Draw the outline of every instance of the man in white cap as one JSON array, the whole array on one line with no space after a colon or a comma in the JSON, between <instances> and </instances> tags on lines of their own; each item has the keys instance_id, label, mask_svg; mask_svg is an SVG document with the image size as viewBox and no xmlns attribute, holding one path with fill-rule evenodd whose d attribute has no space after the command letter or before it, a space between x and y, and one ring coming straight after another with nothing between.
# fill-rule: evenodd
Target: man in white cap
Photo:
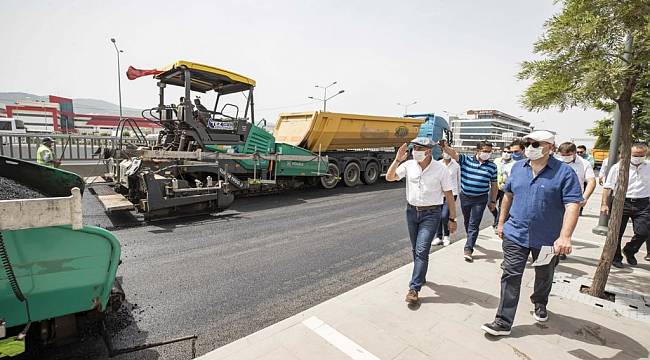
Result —
<instances>
[{"instance_id":1,"label":"man in white cap","mask_svg":"<svg viewBox=\"0 0 650 360\"><path fill-rule=\"evenodd\" d=\"M410 304L415 304L419 301L418 294L425 281L428 265L428 259L432 241L441 221L441 210L444 197L449 205L450 214L448 223L449 231L453 233L456 229L456 208L452 191L453 187L451 177L444 165L432 160L432 149L435 144L428 138L417 138L410 142L413 146L413 159L405 161L408 156L406 143L399 148L395 159L388 169L386 176L386 181L398 181L406 176L406 191L407 205L406 214L409 236L411 241L414 265L406 300Z\"/></svg>"},{"instance_id":2,"label":"man in white cap","mask_svg":"<svg viewBox=\"0 0 650 360\"><path fill-rule=\"evenodd\" d=\"M550 155L554 148L554 135L547 131L535 131L525 137L527 159L515 163L503 189L504 196L499 219L498 233L502 240L503 256L501 284L501 296L495 320L482 326L486 333L496 336L509 335L517 309L523 272L530 253L535 261L538 257L542 246L553 246L555 255L571 253L571 238L577 222L583 197L578 177L571 167ZM541 323L549 319L546 307L551 289L557 256L553 256L549 264L535 266L535 278L534 289L531 300L534 305L534 318Z\"/></svg>"}]
</instances>

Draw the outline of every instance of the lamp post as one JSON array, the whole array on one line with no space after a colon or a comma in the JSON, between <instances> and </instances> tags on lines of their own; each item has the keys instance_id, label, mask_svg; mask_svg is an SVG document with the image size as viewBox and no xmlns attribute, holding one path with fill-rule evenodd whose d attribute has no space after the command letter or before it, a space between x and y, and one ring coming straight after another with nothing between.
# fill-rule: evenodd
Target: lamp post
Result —
<instances>
[{"instance_id":1,"label":"lamp post","mask_svg":"<svg viewBox=\"0 0 650 360\"><path fill-rule=\"evenodd\" d=\"M324 95L322 99L310 96L307 98L314 100L323 101L323 110L325 113L326 109L326 105L327 101L333 98L338 95L344 93L344 90L341 90L337 93L329 97L327 97L327 89L332 86L338 83L335 80L334 82L326 86L315 85L316 88L320 88L324 90Z\"/></svg>"},{"instance_id":2,"label":"lamp post","mask_svg":"<svg viewBox=\"0 0 650 360\"><path fill-rule=\"evenodd\" d=\"M117 54L117 63L118 85L119 107L120 119L120 123L121 121L123 116L122 109L121 88L120 64L120 53L123 53L123 50L118 49L115 38L110 39L114 46Z\"/></svg>"},{"instance_id":3,"label":"lamp post","mask_svg":"<svg viewBox=\"0 0 650 360\"><path fill-rule=\"evenodd\" d=\"M403 106L404 108L404 115L406 116L408 113L408 107L413 105L417 104L417 101L413 101L413 102L407 104L397 103L398 106Z\"/></svg>"}]
</instances>

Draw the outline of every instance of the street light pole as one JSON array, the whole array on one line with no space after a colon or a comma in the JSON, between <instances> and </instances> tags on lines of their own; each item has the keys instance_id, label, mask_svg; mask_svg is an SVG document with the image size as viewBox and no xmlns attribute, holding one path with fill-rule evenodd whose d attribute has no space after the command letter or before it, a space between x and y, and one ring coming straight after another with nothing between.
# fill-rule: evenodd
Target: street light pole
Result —
<instances>
[{"instance_id":1,"label":"street light pole","mask_svg":"<svg viewBox=\"0 0 650 360\"><path fill-rule=\"evenodd\" d=\"M122 109L121 86L120 65L120 53L123 53L123 50L119 50L116 44L116 42L115 38L110 39L114 46L117 54L117 65L118 85L119 107L120 119L120 123L121 121L123 116Z\"/></svg>"},{"instance_id":2,"label":"street light pole","mask_svg":"<svg viewBox=\"0 0 650 360\"><path fill-rule=\"evenodd\" d=\"M407 104L397 103L398 106L403 106L404 108L404 115L406 116L408 113L408 108L409 106L417 104L417 101L413 101L413 102Z\"/></svg>"},{"instance_id":3,"label":"street light pole","mask_svg":"<svg viewBox=\"0 0 650 360\"><path fill-rule=\"evenodd\" d=\"M316 88L320 88L324 90L324 95L322 99L310 96L307 98L315 100L322 101L323 101L323 112L327 111L326 110L326 107L327 101L333 98L338 95L344 93L344 90L340 90L339 92L329 97L327 97L327 89L332 86L338 83L335 80L334 82L326 86L315 85Z\"/></svg>"}]
</instances>

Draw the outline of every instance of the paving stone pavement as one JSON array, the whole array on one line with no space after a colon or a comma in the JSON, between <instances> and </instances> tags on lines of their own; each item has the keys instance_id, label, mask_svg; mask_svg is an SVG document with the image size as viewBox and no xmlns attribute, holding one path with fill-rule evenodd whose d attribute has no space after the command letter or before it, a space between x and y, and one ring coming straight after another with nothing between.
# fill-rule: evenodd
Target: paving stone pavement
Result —
<instances>
[{"instance_id":1,"label":"paving stone pavement","mask_svg":"<svg viewBox=\"0 0 650 360\"><path fill-rule=\"evenodd\" d=\"M589 285L599 259L605 238L592 234L591 229L598 224L599 187L587 206L574 234L574 252L557 266L554 286L548 306L549 321L538 324L532 317L533 305L527 300L532 292L534 273L530 265L525 271L517 317L510 336L497 339L483 333L479 326L493 319L499 302L501 250L500 241L489 228L482 231L478 240L473 264L467 263L462 259L463 240L431 254L426 286L420 291L421 305L411 309L404 301L412 268L410 264L296 315L199 357L204 360L229 359L356 359L362 360L393 359L649 359L650 344L650 322L648 318L650 294L650 263L643 260L645 249L638 255L639 265L622 269L612 268L607 290L616 294L615 303L579 293L580 285ZM626 232L624 242L632 235Z\"/></svg>"}]
</instances>

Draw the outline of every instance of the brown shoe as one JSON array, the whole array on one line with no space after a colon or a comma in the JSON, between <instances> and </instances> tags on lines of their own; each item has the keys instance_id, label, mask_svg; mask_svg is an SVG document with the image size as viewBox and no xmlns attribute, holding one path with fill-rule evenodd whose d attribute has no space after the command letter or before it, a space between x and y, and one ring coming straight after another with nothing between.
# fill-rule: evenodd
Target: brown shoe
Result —
<instances>
[{"instance_id":1,"label":"brown shoe","mask_svg":"<svg viewBox=\"0 0 650 360\"><path fill-rule=\"evenodd\" d=\"M412 289L407 293L405 301L413 304L418 302L419 300L418 296L418 292Z\"/></svg>"},{"instance_id":2,"label":"brown shoe","mask_svg":"<svg viewBox=\"0 0 650 360\"><path fill-rule=\"evenodd\" d=\"M466 262L473 262L472 252L467 250L465 251L464 252L464 258Z\"/></svg>"}]
</instances>

